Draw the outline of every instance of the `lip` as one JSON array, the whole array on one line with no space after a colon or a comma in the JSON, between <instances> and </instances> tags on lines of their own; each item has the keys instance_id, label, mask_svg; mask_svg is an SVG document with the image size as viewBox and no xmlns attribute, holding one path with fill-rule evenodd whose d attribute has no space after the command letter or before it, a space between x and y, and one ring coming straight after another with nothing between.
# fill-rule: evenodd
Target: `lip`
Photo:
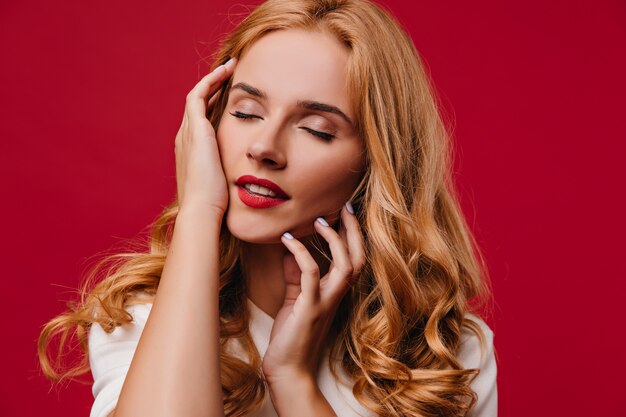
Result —
<instances>
[{"instance_id":1,"label":"lip","mask_svg":"<svg viewBox=\"0 0 626 417\"><path fill-rule=\"evenodd\" d=\"M244 184L254 184L265 187L269 189L277 195L282 200L286 200L290 198L279 186L270 180L261 178L257 178L251 175L243 175L236 180L236 184L245 191L247 191L243 188ZM277 200L277 198L272 198L270 199Z\"/></svg>"},{"instance_id":2,"label":"lip","mask_svg":"<svg viewBox=\"0 0 626 417\"><path fill-rule=\"evenodd\" d=\"M274 207L278 205L283 204L289 200L254 195L249 192L242 185L237 185L238 195L241 201L246 205L252 208L261 209Z\"/></svg>"}]
</instances>

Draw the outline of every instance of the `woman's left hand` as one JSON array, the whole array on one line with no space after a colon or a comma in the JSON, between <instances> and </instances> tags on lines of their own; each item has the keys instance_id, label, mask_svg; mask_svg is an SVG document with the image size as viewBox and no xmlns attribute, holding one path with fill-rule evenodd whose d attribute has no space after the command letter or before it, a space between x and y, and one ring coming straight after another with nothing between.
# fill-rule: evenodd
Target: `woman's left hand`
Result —
<instances>
[{"instance_id":1,"label":"woman's left hand","mask_svg":"<svg viewBox=\"0 0 626 417\"><path fill-rule=\"evenodd\" d=\"M332 257L328 273L320 280L319 266L304 245L295 238L290 239L284 235L281 239L283 243L291 253L286 255L284 261L284 269L286 286L284 303L276 316L271 333L269 345L264 356L262 368L268 383L293 380L293 378L302 377L315 381L322 348L339 304L351 286L356 281L365 262L365 251L360 226L355 215L350 213L344 205L341 211L341 226L338 234L332 227L322 224L319 220L315 221L315 230L328 242Z\"/></svg>"}]
</instances>

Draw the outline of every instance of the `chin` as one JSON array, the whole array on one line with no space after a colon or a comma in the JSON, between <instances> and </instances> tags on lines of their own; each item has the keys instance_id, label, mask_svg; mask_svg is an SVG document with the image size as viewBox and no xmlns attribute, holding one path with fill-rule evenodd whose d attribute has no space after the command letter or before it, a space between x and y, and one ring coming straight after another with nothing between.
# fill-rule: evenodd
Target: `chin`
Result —
<instances>
[{"instance_id":1,"label":"chin","mask_svg":"<svg viewBox=\"0 0 626 417\"><path fill-rule=\"evenodd\" d=\"M230 212L227 212L225 218L226 225L230 233L235 237L241 241L249 243L262 244L282 244L281 237L284 232L283 230L279 230L276 226L258 224L261 222L256 222L252 219L244 219L242 216L234 215Z\"/></svg>"}]
</instances>

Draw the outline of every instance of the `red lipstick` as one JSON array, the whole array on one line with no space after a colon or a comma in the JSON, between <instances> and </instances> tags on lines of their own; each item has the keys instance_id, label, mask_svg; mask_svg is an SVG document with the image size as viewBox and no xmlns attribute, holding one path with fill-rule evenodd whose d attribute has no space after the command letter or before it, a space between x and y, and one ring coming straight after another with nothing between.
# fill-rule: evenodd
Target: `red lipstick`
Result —
<instances>
[{"instance_id":1,"label":"red lipstick","mask_svg":"<svg viewBox=\"0 0 626 417\"><path fill-rule=\"evenodd\" d=\"M290 198L278 185L267 179L257 178L251 175L244 175L237 179L236 184L238 187L238 195L242 202L252 208L268 208L276 206L285 202ZM258 194L243 187L247 184L253 184L264 187L272 191L276 195L272 197Z\"/></svg>"}]
</instances>

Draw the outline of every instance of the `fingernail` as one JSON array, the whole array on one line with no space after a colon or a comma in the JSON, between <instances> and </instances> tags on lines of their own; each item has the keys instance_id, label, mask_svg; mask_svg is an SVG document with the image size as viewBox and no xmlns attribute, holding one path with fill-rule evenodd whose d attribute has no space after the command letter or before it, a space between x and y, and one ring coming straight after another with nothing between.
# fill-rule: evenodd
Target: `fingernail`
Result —
<instances>
[{"instance_id":1,"label":"fingernail","mask_svg":"<svg viewBox=\"0 0 626 417\"><path fill-rule=\"evenodd\" d=\"M285 232L283 235L286 239L293 240L294 238L289 232Z\"/></svg>"},{"instance_id":2,"label":"fingernail","mask_svg":"<svg viewBox=\"0 0 626 417\"><path fill-rule=\"evenodd\" d=\"M230 66L228 65L230 64L235 61L233 60L236 58L232 57L224 64L222 65L226 66Z\"/></svg>"},{"instance_id":3,"label":"fingernail","mask_svg":"<svg viewBox=\"0 0 626 417\"><path fill-rule=\"evenodd\" d=\"M224 68L224 64L221 65L215 68L212 72L216 72L222 68Z\"/></svg>"},{"instance_id":4,"label":"fingernail","mask_svg":"<svg viewBox=\"0 0 626 417\"><path fill-rule=\"evenodd\" d=\"M349 213L354 214L354 210L352 206L350 201L347 201L345 205L347 210L348 210Z\"/></svg>"},{"instance_id":5,"label":"fingernail","mask_svg":"<svg viewBox=\"0 0 626 417\"><path fill-rule=\"evenodd\" d=\"M329 225L322 217L318 217L316 220L320 223L325 226L329 226Z\"/></svg>"}]
</instances>

